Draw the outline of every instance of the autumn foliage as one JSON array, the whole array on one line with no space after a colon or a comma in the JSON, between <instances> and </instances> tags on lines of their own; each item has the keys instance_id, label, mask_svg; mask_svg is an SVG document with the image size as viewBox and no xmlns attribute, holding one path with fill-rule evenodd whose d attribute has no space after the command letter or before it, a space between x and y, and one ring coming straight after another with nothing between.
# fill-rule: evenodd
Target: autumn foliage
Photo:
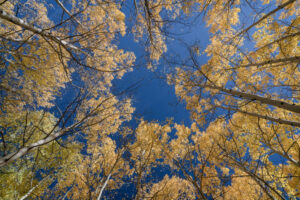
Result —
<instances>
[{"instance_id":1,"label":"autumn foliage","mask_svg":"<svg viewBox=\"0 0 300 200\"><path fill-rule=\"evenodd\" d=\"M181 199L275 199L300 199L300 82L299 64L300 60L300 2L295 0L182 0L137 0L131 1L77 0L1 0L0 5L0 58L0 199L136 199L176 200ZM113 80L122 78L125 73L134 70L135 53L120 48L118 42L121 37L129 35L138 43L144 46L146 54L144 65L152 70L159 70L159 63L168 56L168 44L177 38L167 33L168 25L178 22L183 15L187 19L202 16L198 23L205 23L209 32L209 41L207 47L188 45L177 47L184 50L181 62L168 64L171 69L163 70L167 82L173 86L179 101L184 102L190 114L191 125L178 124L172 120L148 122L142 118L133 119L135 109L126 91L113 92ZM124 126L131 120L139 121L137 127ZM126 11L129 6L133 13Z\"/></svg>"}]
</instances>

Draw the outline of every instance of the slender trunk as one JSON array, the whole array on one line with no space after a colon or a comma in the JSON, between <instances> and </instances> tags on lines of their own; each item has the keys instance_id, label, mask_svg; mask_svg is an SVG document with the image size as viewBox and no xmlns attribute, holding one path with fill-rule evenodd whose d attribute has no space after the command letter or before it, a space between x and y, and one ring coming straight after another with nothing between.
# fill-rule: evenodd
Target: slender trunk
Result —
<instances>
[{"instance_id":1,"label":"slender trunk","mask_svg":"<svg viewBox=\"0 0 300 200\"><path fill-rule=\"evenodd\" d=\"M241 112L241 113L256 117L264 119L281 124L285 124L293 126L300 127L300 122L291 121L278 118L275 118L267 116L262 115L255 113L245 111L238 109L227 107L219 106L215 106L217 107L228 110L232 111Z\"/></svg>"},{"instance_id":2,"label":"slender trunk","mask_svg":"<svg viewBox=\"0 0 300 200\"><path fill-rule=\"evenodd\" d=\"M73 186L71 188L67 190L67 191L63 197L62 200L65 200L68 194L71 190Z\"/></svg>"},{"instance_id":3,"label":"slender trunk","mask_svg":"<svg viewBox=\"0 0 300 200\"><path fill-rule=\"evenodd\" d=\"M37 185L30 189L25 195L20 198L20 200L25 200L28 196L29 198L29 196L33 191L34 190L38 187L39 184L37 184Z\"/></svg>"},{"instance_id":4,"label":"slender trunk","mask_svg":"<svg viewBox=\"0 0 300 200\"><path fill-rule=\"evenodd\" d=\"M252 28L256 26L257 24L261 23L261 22L277 12L278 11L284 8L290 4L295 2L297 0L290 0L285 3L278 6L278 7L266 14L257 21L252 24L245 29L239 32L235 37L237 37L247 32Z\"/></svg>"},{"instance_id":5,"label":"slender trunk","mask_svg":"<svg viewBox=\"0 0 300 200\"><path fill-rule=\"evenodd\" d=\"M49 39L54 41L59 44L67 48L74 50L80 50L80 49L64 40L63 40L58 37L54 36L49 32L29 24L23 20L4 11L5 10L0 9L0 18L4 19L27 30L28 30L41 36Z\"/></svg>"},{"instance_id":6,"label":"slender trunk","mask_svg":"<svg viewBox=\"0 0 300 200\"><path fill-rule=\"evenodd\" d=\"M282 58L273 60L269 60L264 62L258 63L251 63L243 65L240 65L232 68L248 67L258 67L258 66L274 64L279 63L290 63L294 62L296 63L300 63L300 56L293 56L295 57Z\"/></svg>"},{"instance_id":7,"label":"slender trunk","mask_svg":"<svg viewBox=\"0 0 300 200\"><path fill-rule=\"evenodd\" d=\"M61 136L65 133L74 128L75 127L69 127L56 132L55 132L52 134L51 134L45 138L38 141L28 146L20 148L17 152L10 153L10 154L0 159L0 167L2 167L14 161L23 156L31 150L43 145L44 145L52 141L53 141Z\"/></svg>"},{"instance_id":8,"label":"slender trunk","mask_svg":"<svg viewBox=\"0 0 300 200\"><path fill-rule=\"evenodd\" d=\"M227 89L223 87L207 85L200 85L200 87L204 87L218 90L234 96L236 96L243 99L247 99L253 101L258 101L264 104L271 105L280 108L296 113L300 113L300 105L296 105L295 103L291 104L280 100L276 100L269 98L263 97L258 95L252 94L247 93L238 91L231 89Z\"/></svg>"},{"instance_id":9,"label":"slender trunk","mask_svg":"<svg viewBox=\"0 0 300 200\"><path fill-rule=\"evenodd\" d=\"M105 183L103 185L97 198L97 200L100 200L104 190L107 185L107 184L110 179L111 175L110 173L106 179Z\"/></svg>"},{"instance_id":10,"label":"slender trunk","mask_svg":"<svg viewBox=\"0 0 300 200\"><path fill-rule=\"evenodd\" d=\"M254 51L257 52L262 49L274 44L284 40L288 38L293 37L299 35L300 35L300 32L298 32L288 35L286 35L269 43L264 45L265 46L260 47L256 50Z\"/></svg>"},{"instance_id":11,"label":"slender trunk","mask_svg":"<svg viewBox=\"0 0 300 200\"><path fill-rule=\"evenodd\" d=\"M32 192L40 185L42 184L42 182L49 176L45 177L36 185L32 188L24 195L20 198L20 200L24 200L28 197L29 197Z\"/></svg>"}]
</instances>

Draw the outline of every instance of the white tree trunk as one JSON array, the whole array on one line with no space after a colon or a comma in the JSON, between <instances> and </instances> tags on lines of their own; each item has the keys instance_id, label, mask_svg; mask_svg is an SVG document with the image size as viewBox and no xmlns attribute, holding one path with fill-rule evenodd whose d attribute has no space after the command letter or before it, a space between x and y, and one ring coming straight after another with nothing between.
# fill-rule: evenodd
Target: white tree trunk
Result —
<instances>
[{"instance_id":1,"label":"white tree trunk","mask_svg":"<svg viewBox=\"0 0 300 200\"><path fill-rule=\"evenodd\" d=\"M268 116L262 115L255 113L244 111L242 110L229 107L219 106L214 106L217 107L228 110L233 111L244 113L244 114L256 117L263 119L264 119L281 124L286 124L292 126L300 127L300 122L291 121L278 118L276 118Z\"/></svg>"},{"instance_id":2,"label":"white tree trunk","mask_svg":"<svg viewBox=\"0 0 300 200\"><path fill-rule=\"evenodd\" d=\"M264 97L257 95L247 93L238 91L231 89L227 89L222 87L216 86L206 85L202 85L204 86L199 86L201 87L215 89L226 93L231 95L236 96L243 99L247 99L253 101L258 101L264 104L270 105L284 109L295 113L300 113L300 105L293 104L287 103L283 101L277 100L272 100L274 99Z\"/></svg>"},{"instance_id":3,"label":"white tree trunk","mask_svg":"<svg viewBox=\"0 0 300 200\"><path fill-rule=\"evenodd\" d=\"M35 27L34 26L29 24L23 20L4 11L5 10L0 9L0 18L4 19L8 21L25 29L40 35L54 41L63 46L70 49L79 51L80 49L64 40L60 39L59 37L53 36L50 32L42 30L42 29Z\"/></svg>"},{"instance_id":4,"label":"white tree trunk","mask_svg":"<svg viewBox=\"0 0 300 200\"><path fill-rule=\"evenodd\" d=\"M49 176L45 177L36 185L32 188L24 195L20 198L20 200L24 200L28 197L29 197L32 192L40 185L41 185L44 180L47 180L45 179Z\"/></svg>"},{"instance_id":5,"label":"white tree trunk","mask_svg":"<svg viewBox=\"0 0 300 200\"><path fill-rule=\"evenodd\" d=\"M103 185L97 198L97 200L100 200L104 190L107 185L108 182L111 176L111 175L110 173L106 179L105 183Z\"/></svg>"},{"instance_id":6,"label":"white tree trunk","mask_svg":"<svg viewBox=\"0 0 300 200\"><path fill-rule=\"evenodd\" d=\"M25 155L25 154L31 150L48 143L54 140L62 135L62 134L66 132L67 131L62 130L57 132L56 132L43 139L40 140L26 147L23 147L21 148L16 152L11 153L0 159L0 167L2 167L12 162Z\"/></svg>"}]
</instances>

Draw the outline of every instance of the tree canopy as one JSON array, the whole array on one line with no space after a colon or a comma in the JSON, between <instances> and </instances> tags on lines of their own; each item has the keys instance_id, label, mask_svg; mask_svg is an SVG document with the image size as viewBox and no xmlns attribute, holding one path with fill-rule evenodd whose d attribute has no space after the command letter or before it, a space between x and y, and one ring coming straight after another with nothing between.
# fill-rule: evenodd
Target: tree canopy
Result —
<instances>
[{"instance_id":1,"label":"tree canopy","mask_svg":"<svg viewBox=\"0 0 300 200\"><path fill-rule=\"evenodd\" d=\"M136 199L204 199L300 199L300 46L300 2L295 0L182 0L138 0L128 1L108 0L1 0L0 5L0 106L0 199ZM184 103L190 115L190 124L183 124L170 119L163 121L148 121L135 113L134 97L130 95L130 87L121 91L115 89L114 81L137 68L138 64L155 72L173 88L179 101ZM144 49L143 53L121 47L119 41L130 38ZM196 40L183 37L187 29L198 33ZM201 46L201 31L207 31L209 38L205 46ZM196 24L205 24L207 29L193 30Z\"/></svg>"}]
</instances>

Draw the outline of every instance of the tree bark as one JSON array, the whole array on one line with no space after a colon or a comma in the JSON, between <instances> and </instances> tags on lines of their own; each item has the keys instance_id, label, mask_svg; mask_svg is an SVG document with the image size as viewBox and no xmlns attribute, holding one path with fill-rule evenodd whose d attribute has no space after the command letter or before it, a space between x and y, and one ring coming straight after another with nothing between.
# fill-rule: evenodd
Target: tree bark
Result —
<instances>
[{"instance_id":1,"label":"tree bark","mask_svg":"<svg viewBox=\"0 0 300 200\"><path fill-rule=\"evenodd\" d=\"M110 179L111 175L110 173L106 179L105 183L103 185L97 198L97 200L100 200L104 190L107 185L107 184Z\"/></svg>"},{"instance_id":2,"label":"tree bark","mask_svg":"<svg viewBox=\"0 0 300 200\"><path fill-rule=\"evenodd\" d=\"M68 131L69 131L75 127L73 126L72 126L53 133L43 139L40 140L26 147L23 147L21 148L16 152L11 153L4 157L0 159L0 167L2 167L20 158L29 152L29 151L38 147L46 144L58 138Z\"/></svg>"},{"instance_id":3,"label":"tree bark","mask_svg":"<svg viewBox=\"0 0 300 200\"><path fill-rule=\"evenodd\" d=\"M262 115L255 113L244 111L242 110L229 107L219 106L214 106L217 107L231 111L241 112L241 113L252 116L264 119L281 124L284 124L292 126L300 127L300 122L291 121L278 118L271 117L263 115Z\"/></svg>"},{"instance_id":4,"label":"tree bark","mask_svg":"<svg viewBox=\"0 0 300 200\"><path fill-rule=\"evenodd\" d=\"M32 32L40 35L47 38L52 40L61 45L67 48L74 50L79 51L80 49L64 40L63 40L58 37L54 36L49 32L29 24L23 20L4 11L5 10L0 9L0 18L4 19L10 22L23 28Z\"/></svg>"},{"instance_id":5,"label":"tree bark","mask_svg":"<svg viewBox=\"0 0 300 200\"><path fill-rule=\"evenodd\" d=\"M223 87L207 85L200 85L199 87L209 88L218 90L234 96L236 96L243 99L247 99L253 101L258 101L262 103L280 108L296 113L300 113L300 105L296 105L295 103L291 104L280 100L276 100L269 98L263 97L258 95L252 94L247 93L238 91L231 89L227 89Z\"/></svg>"}]
</instances>

